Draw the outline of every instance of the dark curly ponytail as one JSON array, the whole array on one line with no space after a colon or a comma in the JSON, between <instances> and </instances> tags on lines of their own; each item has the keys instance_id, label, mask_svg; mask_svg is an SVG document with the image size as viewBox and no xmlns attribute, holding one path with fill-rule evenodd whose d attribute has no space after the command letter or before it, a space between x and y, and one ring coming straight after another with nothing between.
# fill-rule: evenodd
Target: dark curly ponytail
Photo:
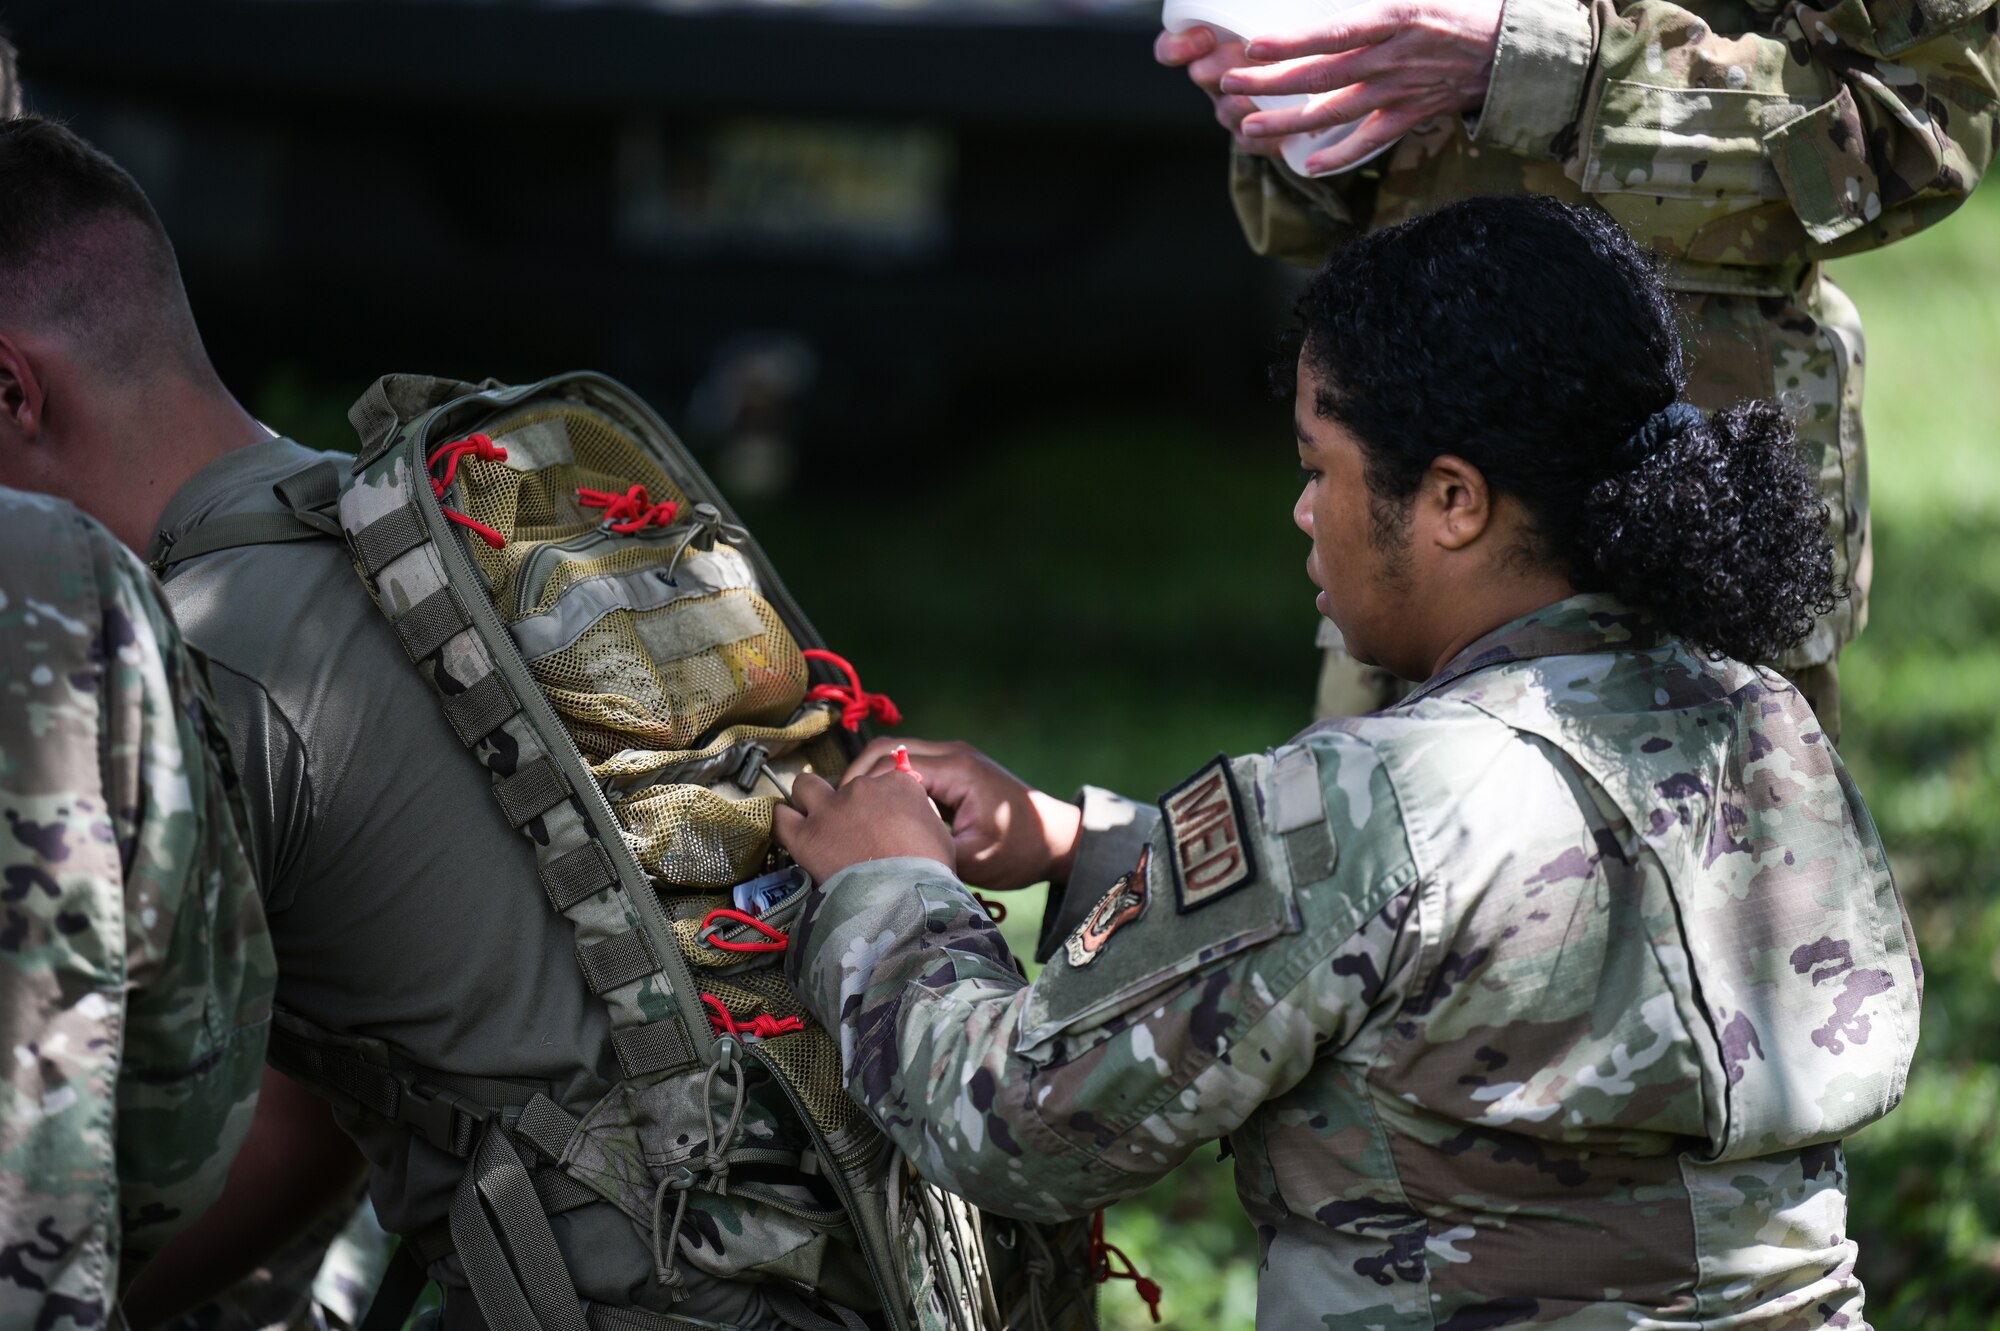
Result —
<instances>
[{"instance_id":1,"label":"dark curly ponytail","mask_svg":"<svg viewBox=\"0 0 2000 1331\"><path fill-rule=\"evenodd\" d=\"M1448 452L1475 464L1494 487L1519 499L1533 516L1543 558L1560 566L1577 589L1609 591L1653 610L1672 631L1711 652L1765 662L1801 639L1836 600L1824 508L1787 418L1769 402L1749 402L1707 418L1680 400L1686 375L1673 310L1649 260L1623 230L1595 211L1536 196L1468 200L1364 238L1336 254L1299 298L1305 362L1322 388L1313 410L1346 426L1365 448L1369 487L1383 501L1407 503L1432 459Z\"/></svg>"},{"instance_id":2,"label":"dark curly ponytail","mask_svg":"<svg viewBox=\"0 0 2000 1331\"><path fill-rule=\"evenodd\" d=\"M1827 516L1788 422L1773 403L1753 400L1672 435L1628 468L1597 481L1586 496L1572 559L1597 574L1591 581L1635 604L1648 604L1682 637L1737 659L1766 662L1807 635L1816 616L1832 609L1832 552L1824 537Z\"/></svg>"}]
</instances>

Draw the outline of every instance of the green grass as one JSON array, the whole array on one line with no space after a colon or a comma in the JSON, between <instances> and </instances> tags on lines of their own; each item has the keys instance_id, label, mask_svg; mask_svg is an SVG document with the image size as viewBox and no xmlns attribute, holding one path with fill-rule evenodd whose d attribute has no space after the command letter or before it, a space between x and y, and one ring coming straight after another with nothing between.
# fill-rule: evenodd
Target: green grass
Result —
<instances>
[{"instance_id":1,"label":"green grass","mask_svg":"<svg viewBox=\"0 0 2000 1331\"><path fill-rule=\"evenodd\" d=\"M973 428L940 440L934 467L885 491L858 484L834 497L750 505L747 515L831 643L906 710L906 735L973 737L1029 780L1063 793L1085 780L1152 796L1213 755L1274 744L1305 722L1316 656L1304 540L1289 524L1295 461L1282 408L1261 429L1215 430L1179 416L1168 385L1162 399L1100 407L1088 416L1050 409L998 434ZM1866 318L1877 563L1871 627L1844 659L1845 753L1879 820L1915 920L1928 970L1923 1044L1904 1107L1852 1141L1852 1220L1878 1326L1953 1331L2000 1326L2000 819L2000 497L2000 246L2000 197L1990 191L1933 232L1836 269ZM1253 1325L1256 1251L1226 1166L1205 1150L1178 1174L1111 1213L1109 1235L1165 1286L1169 1324L1229 1331ZM273 385L257 404L274 423L331 444L323 394L296 379ZM1130 1285L1113 1284L1102 1301L1109 1327L1148 1326ZM1038 921L1037 893L1014 897L1007 931L1025 951Z\"/></svg>"},{"instance_id":2,"label":"green grass","mask_svg":"<svg viewBox=\"0 0 2000 1331\"><path fill-rule=\"evenodd\" d=\"M1897 247L1844 262L1835 273L1860 305L1869 333L1867 406L1878 557L1870 627L1843 659L1847 727L1842 748L1877 817L1916 925L1927 972L1922 1043L1904 1106L1851 1142L1852 1223L1878 1324L1949 1331L2000 1326L2000 889L2000 585L2000 397L1992 390L2000 365L2000 253L1990 243L2000 225L2000 195L1989 189L1946 223Z\"/></svg>"}]
</instances>

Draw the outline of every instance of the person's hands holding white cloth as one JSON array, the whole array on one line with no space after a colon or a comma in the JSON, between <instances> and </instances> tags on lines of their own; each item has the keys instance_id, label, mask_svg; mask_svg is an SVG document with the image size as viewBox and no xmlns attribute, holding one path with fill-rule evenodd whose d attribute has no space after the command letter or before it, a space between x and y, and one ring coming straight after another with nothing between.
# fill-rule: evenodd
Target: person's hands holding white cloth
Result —
<instances>
[{"instance_id":1,"label":"person's hands holding white cloth","mask_svg":"<svg viewBox=\"0 0 2000 1331\"><path fill-rule=\"evenodd\" d=\"M1500 34L1502 0L1362 0L1335 13L1306 18L1286 30L1250 32L1247 42L1202 26L1163 32L1154 45L1160 63L1187 68L1191 79L1211 97L1218 118L1247 152L1273 157L1294 135L1319 136L1348 125L1348 133L1302 156L1295 150L1285 160L1306 175L1332 174L1359 165L1420 124L1440 116L1474 111L1485 102ZM1249 99L1302 98L1294 104L1254 108ZM1169 28L1185 20L1176 16L1186 3L1168 5ZM1236 21L1264 28L1269 20L1251 17ZM1245 63L1218 68L1240 50Z\"/></svg>"},{"instance_id":2,"label":"person's hands holding white cloth","mask_svg":"<svg viewBox=\"0 0 2000 1331\"><path fill-rule=\"evenodd\" d=\"M1239 132L1246 141L1271 140L1355 123L1352 134L1308 158L1309 173L1321 174L1350 168L1428 119L1476 110L1485 101L1499 37L1503 0L1366 0L1328 21L1294 33L1257 35L1245 45L1252 64L1226 73L1219 84L1223 95L1264 96L1307 94L1310 99L1301 106L1260 110L1242 120Z\"/></svg>"}]
</instances>

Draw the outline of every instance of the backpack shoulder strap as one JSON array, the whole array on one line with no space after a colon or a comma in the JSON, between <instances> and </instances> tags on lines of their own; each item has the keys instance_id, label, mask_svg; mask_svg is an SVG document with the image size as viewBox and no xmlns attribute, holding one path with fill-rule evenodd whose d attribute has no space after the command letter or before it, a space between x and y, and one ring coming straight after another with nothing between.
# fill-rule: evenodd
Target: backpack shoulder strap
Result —
<instances>
[{"instance_id":1,"label":"backpack shoulder strap","mask_svg":"<svg viewBox=\"0 0 2000 1331\"><path fill-rule=\"evenodd\" d=\"M345 539L335 514L340 488L340 466L331 460L320 460L278 481L272 488L288 511L229 514L212 517L171 538L163 537L150 563L156 575L165 576L167 570L187 560L228 549L320 538Z\"/></svg>"}]
</instances>

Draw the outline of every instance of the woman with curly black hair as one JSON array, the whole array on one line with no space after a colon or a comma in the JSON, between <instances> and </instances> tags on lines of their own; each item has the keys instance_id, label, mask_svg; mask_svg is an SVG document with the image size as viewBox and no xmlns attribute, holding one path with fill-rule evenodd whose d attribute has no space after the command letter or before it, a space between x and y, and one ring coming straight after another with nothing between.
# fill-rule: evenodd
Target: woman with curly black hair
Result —
<instances>
[{"instance_id":1,"label":"woman with curly black hair","mask_svg":"<svg viewBox=\"0 0 2000 1331\"><path fill-rule=\"evenodd\" d=\"M1288 382L1295 371L1312 418L1360 445L1376 533L1395 543L1440 456L1462 459L1482 476L1485 488L1522 508L1528 541L1501 570L1538 568L1576 591L1605 591L1653 610L1676 634L1711 652L1751 662L1770 660L1803 637L1836 600L1824 509L1785 418L1771 402L1749 402L1708 419L1682 400L1683 357L1671 307L1648 262L1621 228L1593 211L1534 197L1468 200L1435 226L1420 220L1342 251L1301 294L1304 353L1277 370ZM1397 672L1419 681L1431 673L1425 663Z\"/></svg>"},{"instance_id":2,"label":"woman with curly black hair","mask_svg":"<svg viewBox=\"0 0 2000 1331\"><path fill-rule=\"evenodd\" d=\"M1753 665L1799 637L1834 594L1819 502L1779 412L1755 403L1707 419L1680 400L1680 349L1662 292L1632 242L1593 213L1533 197L1458 204L1346 247L1305 291L1293 410L1305 485L1292 517L1313 541L1306 568L1353 652L1422 684L1387 712L1318 725L1273 751L1210 762L1150 808L1087 787L1076 805L1031 790L965 745L909 743L921 787L875 746L838 789L802 777L777 835L819 882L789 943L788 972L815 1016L840 1033L847 1088L930 1178L1001 1214L1065 1220L1142 1189L1205 1142L1226 1136L1261 1244L1260 1328L1863 1328L1840 1138L1895 1106L1915 1044L1921 972L1874 825L1808 705L1781 676ZM1053 880L1039 976L1028 984L966 884L1013 888Z\"/></svg>"}]
</instances>

